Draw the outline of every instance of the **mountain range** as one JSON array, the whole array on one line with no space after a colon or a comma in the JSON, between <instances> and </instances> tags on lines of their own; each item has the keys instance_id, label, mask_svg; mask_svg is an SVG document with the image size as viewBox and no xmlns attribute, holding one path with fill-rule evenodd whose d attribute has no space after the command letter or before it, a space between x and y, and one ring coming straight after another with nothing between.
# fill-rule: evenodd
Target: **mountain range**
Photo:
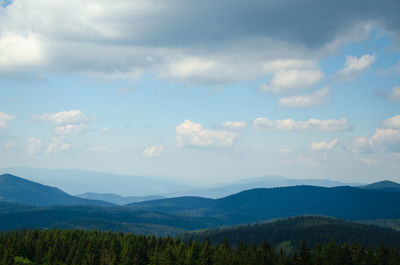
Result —
<instances>
[{"instance_id":1,"label":"mountain range","mask_svg":"<svg viewBox=\"0 0 400 265\"><path fill-rule=\"evenodd\" d=\"M186 196L153 200L133 203L121 206L107 202L80 198L68 194L56 188L35 183L9 174L0 175L0 228L4 230L26 228L69 228L94 229L146 233L147 234L176 234L186 231L230 225L248 224L272 219L303 215L322 215L352 220L400 219L400 192L387 191L383 184L367 188L343 186L330 188L315 186L294 186L275 188L261 188L244 191L218 199L190 196ZM390 187L394 184L386 182Z\"/></svg>"},{"instance_id":2,"label":"mountain range","mask_svg":"<svg viewBox=\"0 0 400 265\"><path fill-rule=\"evenodd\" d=\"M20 168L7 168L0 170L2 172L24 177L29 180L58 188L70 194L77 194L84 197L94 198L115 203L119 200L126 201L126 199L115 199L116 196L130 197L131 196L139 197L156 195L165 197L196 196L211 198L221 198L227 196L246 190L257 188L264 188L281 187L299 185L309 185L329 187L340 186L360 186L364 184L360 183L348 183L319 179L294 179L281 176L272 175L253 178L247 178L242 180L203 187L183 184L161 178L157 178L148 176L139 176L121 175L71 169L56 169ZM89 195L81 195L85 193L92 193Z\"/></svg>"},{"instance_id":3,"label":"mountain range","mask_svg":"<svg viewBox=\"0 0 400 265\"><path fill-rule=\"evenodd\" d=\"M105 206L112 206L112 203L99 200L90 200L72 196L57 188L52 187L29 181L25 179L8 174L0 175L0 201L13 202L22 204L42 206L57 205L82 205Z\"/></svg>"}]
</instances>

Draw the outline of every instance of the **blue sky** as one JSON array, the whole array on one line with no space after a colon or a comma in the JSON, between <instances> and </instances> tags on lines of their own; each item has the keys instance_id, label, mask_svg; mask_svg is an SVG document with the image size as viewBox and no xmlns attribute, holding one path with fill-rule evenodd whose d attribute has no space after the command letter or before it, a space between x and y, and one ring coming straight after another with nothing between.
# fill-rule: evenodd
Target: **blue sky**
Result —
<instances>
[{"instance_id":1,"label":"blue sky","mask_svg":"<svg viewBox=\"0 0 400 265\"><path fill-rule=\"evenodd\" d=\"M288 1L203 2L174 0L168 3L156 1L74 1L16 0L3 2L0 15L0 168L19 166L42 168L74 168L116 173L158 176L191 183L215 183L272 174L296 178L321 178L352 182L368 182L383 179L400 180L400 23L397 18L400 8L399 1L374 1L362 8L363 1L346 2L308 1L303 3Z\"/></svg>"}]
</instances>

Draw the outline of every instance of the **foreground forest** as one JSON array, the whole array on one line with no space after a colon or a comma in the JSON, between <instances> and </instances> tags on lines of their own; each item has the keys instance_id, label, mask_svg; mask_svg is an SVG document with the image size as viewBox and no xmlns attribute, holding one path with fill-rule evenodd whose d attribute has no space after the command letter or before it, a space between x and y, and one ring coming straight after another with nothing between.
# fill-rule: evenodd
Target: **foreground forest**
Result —
<instances>
[{"instance_id":1,"label":"foreground forest","mask_svg":"<svg viewBox=\"0 0 400 265\"><path fill-rule=\"evenodd\" d=\"M195 265L222 264L227 265L254 264L260 265L264 264L301 265L310 264L321 265L325 264L334 265L360 264L367 265L400 265L400 251L395 248L386 248L382 245L375 249L363 246L357 243L349 244L337 244L333 241L323 245L317 244L310 250L304 242L296 249L289 253L285 253L282 249L278 250L272 247L266 242L258 244L240 244L236 246L230 246L226 240L223 244L213 245L207 239L203 241L182 241L178 239L166 238L160 238L153 236L142 236L129 234L94 231L66 230L22 230L24 231L5 232L0 234L0 264L52 264L148 264L171 265L180 264Z\"/></svg>"}]
</instances>

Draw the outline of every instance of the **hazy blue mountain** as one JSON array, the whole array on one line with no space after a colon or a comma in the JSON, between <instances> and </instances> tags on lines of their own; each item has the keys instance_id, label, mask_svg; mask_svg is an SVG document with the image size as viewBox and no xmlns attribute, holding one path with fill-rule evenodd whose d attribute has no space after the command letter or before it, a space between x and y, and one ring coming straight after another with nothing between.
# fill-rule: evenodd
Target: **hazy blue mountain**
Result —
<instances>
[{"instance_id":1,"label":"hazy blue mountain","mask_svg":"<svg viewBox=\"0 0 400 265\"><path fill-rule=\"evenodd\" d=\"M220 198L246 190L257 188L265 188L280 187L298 185L310 185L330 187L347 185L350 186L360 186L360 183L345 183L334 181L319 179L292 179L280 176L273 175L261 177L244 179L230 183L224 183L207 187L196 187L156 178L152 177L148 177L121 175L71 169L62 169L58 170L50 169L20 168L8 168L4 169L0 169L0 173L8 173L19 176L24 176L26 179L62 189L62 190L71 194L96 193L113 193L122 196L133 196L137 197L159 195L164 197L195 196L211 198Z\"/></svg>"},{"instance_id":2,"label":"hazy blue mountain","mask_svg":"<svg viewBox=\"0 0 400 265\"><path fill-rule=\"evenodd\" d=\"M386 180L382 181L381 181L373 183L368 185L360 186L360 188L368 189L372 190L391 191L396 191L400 192L400 184L392 181Z\"/></svg>"},{"instance_id":3,"label":"hazy blue mountain","mask_svg":"<svg viewBox=\"0 0 400 265\"><path fill-rule=\"evenodd\" d=\"M103 201L84 199L72 196L59 189L52 187L43 185L18 177L9 174L0 175L0 201L13 202L22 204L47 206L48 205L86 205L109 206L113 204Z\"/></svg>"},{"instance_id":4,"label":"hazy blue mountain","mask_svg":"<svg viewBox=\"0 0 400 265\"><path fill-rule=\"evenodd\" d=\"M151 200L163 199L164 197L158 195L140 196L125 196L127 197L122 196L112 193L82 193L84 194L80 194L76 195L77 197L94 200L100 200L113 203L120 205L123 205L136 202L150 201Z\"/></svg>"},{"instance_id":5,"label":"hazy blue mountain","mask_svg":"<svg viewBox=\"0 0 400 265\"><path fill-rule=\"evenodd\" d=\"M183 197L129 204L130 207L142 210L155 210L161 212L180 214L190 213L195 216L210 217L218 217L224 220L225 224L234 224L255 222L263 220L308 214L330 216L352 220L367 220L381 218L400 218L400 193L364 189L346 186L329 188L312 186L294 186L280 188L254 189L245 191L219 199L210 199L187 197ZM192 200L196 200L199 203L191 205Z\"/></svg>"},{"instance_id":6,"label":"hazy blue mountain","mask_svg":"<svg viewBox=\"0 0 400 265\"><path fill-rule=\"evenodd\" d=\"M234 194L243 191L251 189L260 188L264 188L283 187L301 185L309 185L326 187L345 186L343 185L352 186L359 186L361 183L346 183L321 179L295 179L287 178L282 176L270 175L271 176L266 176L254 178L244 179L236 182L230 183L219 184L214 187L203 189L189 190L171 193L166 194L167 197L188 196L197 196L211 198L220 198Z\"/></svg>"},{"instance_id":7,"label":"hazy blue mountain","mask_svg":"<svg viewBox=\"0 0 400 265\"><path fill-rule=\"evenodd\" d=\"M211 229L198 232L192 232L181 236L180 238L186 241L190 239L195 240L202 241L208 238L212 244L223 244L225 239L232 245L238 246L241 242L260 244L266 240L279 250L279 247L291 248L299 246L304 239L311 248L317 243L326 244L332 240L341 244L346 243L350 244L357 242L365 246L370 246L375 248L382 244L388 247L400 247L400 233L393 230L379 227L371 225L367 225L338 219L319 216L298 216L262 223L247 225Z\"/></svg>"},{"instance_id":8,"label":"hazy blue mountain","mask_svg":"<svg viewBox=\"0 0 400 265\"><path fill-rule=\"evenodd\" d=\"M46 185L56 187L70 194L80 194L89 192L96 193L115 193L124 196L137 196L160 195L171 192L175 192L183 190L193 189L192 187L174 182L156 178L113 174L79 170L73 169L46 169L24 168L7 168L0 170L0 172L8 173L19 176L22 176L27 179L33 181Z\"/></svg>"}]
</instances>

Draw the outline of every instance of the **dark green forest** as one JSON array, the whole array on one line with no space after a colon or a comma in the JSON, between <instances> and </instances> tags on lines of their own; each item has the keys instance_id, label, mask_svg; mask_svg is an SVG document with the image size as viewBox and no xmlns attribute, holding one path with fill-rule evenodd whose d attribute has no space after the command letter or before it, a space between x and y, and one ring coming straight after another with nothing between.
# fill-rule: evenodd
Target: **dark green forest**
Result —
<instances>
[{"instance_id":1,"label":"dark green forest","mask_svg":"<svg viewBox=\"0 0 400 265\"><path fill-rule=\"evenodd\" d=\"M259 244L248 244L242 243L236 246L231 246L226 240L222 244L212 245L208 239L201 241L189 241L185 242L178 239L108 232L72 230L24 230L0 233L0 264L47 264L51 265L62 264L155 264L163 265L174 264L200 265L217 264L231 265L240 264L278 264L297 265L314 264L322 265L326 264L333 265L361 264L366 265L400 265L400 251L396 248L388 248L381 245L377 248L365 247L357 243L349 244L338 244L333 241L322 245L316 243L313 249L308 248L305 241L301 243L299 247L288 253L281 250L277 250L266 241Z\"/></svg>"},{"instance_id":2,"label":"dark green forest","mask_svg":"<svg viewBox=\"0 0 400 265\"><path fill-rule=\"evenodd\" d=\"M299 247L303 239L312 247L319 243L327 244L331 239L338 243L357 243L375 248L382 244L400 249L400 233L392 229L388 228L379 227L375 225L368 225L329 217L317 216L298 216L261 223L237 226L223 227L219 228L202 230L197 232L192 232L179 236L183 240L197 240L202 241L208 238L212 244L221 244L226 240L232 245L238 245L242 242L259 244L266 240L271 244L275 246L281 245L286 248Z\"/></svg>"}]
</instances>

